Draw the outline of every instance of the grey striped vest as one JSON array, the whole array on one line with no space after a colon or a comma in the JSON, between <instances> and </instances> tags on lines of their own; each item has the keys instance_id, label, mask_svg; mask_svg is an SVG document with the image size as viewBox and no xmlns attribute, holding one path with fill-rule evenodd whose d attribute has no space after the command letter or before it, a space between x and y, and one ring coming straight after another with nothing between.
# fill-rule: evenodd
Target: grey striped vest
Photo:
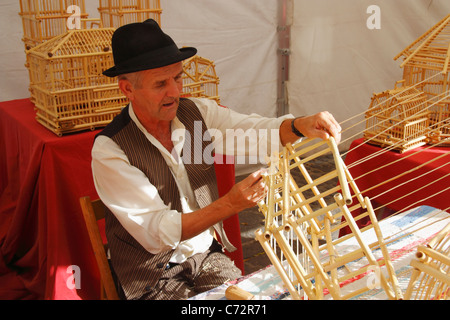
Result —
<instances>
[{"instance_id":1,"label":"grey striped vest","mask_svg":"<svg viewBox=\"0 0 450 320\"><path fill-rule=\"evenodd\" d=\"M109 212L106 216L106 232L111 254L111 263L127 299L138 299L155 285L172 255L173 251L166 251L155 255L148 252L125 230L113 214ZM146 138L129 116L129 111L127 106L100 134L108 136L119 145L127 156L131 164L145 173L149 180L157 189L164 203L171 209L182 211L180 196L177 185L168 166L158 149L150 142ZM198 204L202 208L206 206L218 198L217 184L214 165L205 163L202 156L202 163L194 164L193 157L191 163L185 163L185 167ZM187 99L181 99L177 115L178 119L183 123L186 129L186 134L193 138L186 137L183 152L192 152L201 148L202 152L210 142L206 139L194 139L194 121L200 121L202 125L202 137L207 129L201 114L193 102Z\"/></svg>"}]
</instances>

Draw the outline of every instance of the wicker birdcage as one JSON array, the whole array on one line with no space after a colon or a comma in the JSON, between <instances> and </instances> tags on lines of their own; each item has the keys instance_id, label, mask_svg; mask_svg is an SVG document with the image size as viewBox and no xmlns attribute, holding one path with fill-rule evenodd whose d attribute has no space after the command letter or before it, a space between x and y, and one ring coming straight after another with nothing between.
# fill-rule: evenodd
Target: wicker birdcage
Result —
<instances>
[{"instance_id":1,"label":"wicker birdcage","mask_svg":"<svg viewBox=\"0 0 450 320\"><path fill-rule=\"evenodd\" d=\"M214 62L205 58L196 55L183 61L183 96L188 97L202 97L214 100L219 104L220 102L220 98L218 92L219 78L216 73Z\"/></svg>"},{"instance_id":2,"label":"wicker birdcage","mask_svg":"<svg viewBox=\"0 0 450 320\"><path fill-rule=\"evenodd\" d=\"M27 60L29 65L31 100L35 104L37 121L56 134L60 136L65 133L76 132L103 126L109 123L127 102L126 98L121 93L116 80L103 76L102 71L108 69L114 65L111 47L111 38L114 32L114 28L100 28L96 29L89 29L71 30L61 35L55 37L33 48L27 52Z\"/></svg>"},{"instance_id":3,"label":"wicker birdcage","mask_svg":"<svg viewBox=\"0 0 450 320\"><path fill-rule=\"evenodd\" d=\"M430 142L434 143L441 142L440 145L450 145L450 99L449 95L450 85L450 75L449 71L450 63L450 15L448 15L400 53L394 59L396 60L403 56L402 68L405 84L409 86L415 85L417 89L426 93L430 102L430 125L433 130L430 135Z\"/></svg>"},{"instance_id":4,"label":"wicker birdcage","mask_svg":"<svg viewBox=\"0 0 450 320\"><path fill-rule=\"evenodd\" d=\"M448 224L425 245L418 246L415 259L411 260L410 264L412 267L412 273L405 295L405 299L412 300L450 300L450 224Z\"/></svg>"},{"instance_id":5,"label":"wicker birdcage","mask_svg":"<svg viewBox=\"0 0 450 320\"><path fill-rule=\"evenodd\" d=\"M123 25L135 22L141 22L150 18L156 21L161 26L161 15L162 11L160 3L160 0L99 0L99 6L98 10L100 14L100 17L104 27L110 27L117 28Z\"/></svg>"},{"instance_id":6,"label":"wicker birdcage","mask_svg":"<svg viewBox=\"0 0 450 320\"><path fill-rule=\"evenodd\" d=\"M412 149L426 144L428 139L429 131L429 112L427 109L427 98L426 94L412 87L400 87L398 82L393 90L389 90L379 93L373 95L369 108L366 112L366 128L364 132L364 138L370 143L394 150L398 150L402 153Z\"/></svg>"},{"instance_id":7,"label":"wicker birdcage","mask_svg":"<svg viewBox=\"0 0 450 320\"><path fill-rule=\"evenodd\" d=\"M23 29L24 35L22 39L25 45L26 51L41 43L66 32L67 30L67 21L73 14L73 12L67 12L70 6L76 6L79 11L79 15L80 19L85 19L89 16L86 12L84 0L20 0L20 15L22 19Z\"/></svg>"}]
</instances>

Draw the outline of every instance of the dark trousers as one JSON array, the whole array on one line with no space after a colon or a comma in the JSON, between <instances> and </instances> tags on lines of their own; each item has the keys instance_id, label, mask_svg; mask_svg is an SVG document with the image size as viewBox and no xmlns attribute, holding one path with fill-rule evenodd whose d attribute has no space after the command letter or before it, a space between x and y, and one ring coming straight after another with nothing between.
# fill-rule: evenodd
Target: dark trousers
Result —
<instances>
[{"instance_id":1,"label":"dark trousers","mask_svg":"<svg viewBox=\"0 0 450 320\"><path fill-rule=\"evenodd\" d=\"M234 262L223 253L221 245L215 240L213 244L207 252L201 254L197 254L189 258L184 262L180 264L169 264L156 285L152 290L140 298L144 300L178 300L187 299L201 293L212 289L228 281L233 280L241 276L241 270L235 266Z\"/></svg>"}]
</instances>

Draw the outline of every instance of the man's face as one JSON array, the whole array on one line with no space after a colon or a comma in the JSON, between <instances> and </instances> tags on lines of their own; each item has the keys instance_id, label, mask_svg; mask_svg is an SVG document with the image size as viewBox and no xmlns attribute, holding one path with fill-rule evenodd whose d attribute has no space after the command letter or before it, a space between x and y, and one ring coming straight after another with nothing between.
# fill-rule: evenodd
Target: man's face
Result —
<instances>
[{"instance_id":1,"label":"man's face","mask_svg":"<svg viewBox=\"0 0 450 320\"><path fill-rule=\"evenodd\" d=\"M181 61L174 64L160 68L143 71L140 77L139 85L132 85L131 89L127 95L133 105L134 110L141 122L152 123L157 123L160 121L170 121L175 118L179 103L179 98L183 88L182 77L183 70Z\"/></svg>"}]
</instances>

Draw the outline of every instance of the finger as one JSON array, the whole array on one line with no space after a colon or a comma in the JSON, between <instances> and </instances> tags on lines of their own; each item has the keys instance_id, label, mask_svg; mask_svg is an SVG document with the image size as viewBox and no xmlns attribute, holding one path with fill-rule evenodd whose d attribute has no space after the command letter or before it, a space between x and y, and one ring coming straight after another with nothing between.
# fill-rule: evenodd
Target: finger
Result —
<instances>
[{"instance_id":1,"label":"finger","mask_svg":"<svg viewBox=\"0 0 450 320\"><path fill-rule=\"evenodd\" d=\"M341 128L340 126L334 118L329 112L323 112L323 117L321 122L319 122L322 127L322 130L326 131L326 134L324 134L320 135L326 139L328 139L330 134L332 136L338 141L340 140L340 134Z\"/></svg>"},{"instance_id":2,"label":"finger","mask_svg":"<svg viewBox=\"0 0 450 320\"><path fill-rule=\"evenodd\" d=\"M256 203L262 200L266 197L267 192L266 192L265 188L259 188L253 192L250 198L250 202L251 201Z\"/></svg>"},{"instance_id":3,"label":"finger","mask_svg":"<svg viewBox=\"0 0 450 320\"><path fill-rule=\"evenodd\" d=\"M261 170L256 171L251 174L241 182L243 187L246 188L252 187L252 186L260 180L262 179L262 175L265 170L263 169L259 169Z\"/></svg>"}]
</instances>

